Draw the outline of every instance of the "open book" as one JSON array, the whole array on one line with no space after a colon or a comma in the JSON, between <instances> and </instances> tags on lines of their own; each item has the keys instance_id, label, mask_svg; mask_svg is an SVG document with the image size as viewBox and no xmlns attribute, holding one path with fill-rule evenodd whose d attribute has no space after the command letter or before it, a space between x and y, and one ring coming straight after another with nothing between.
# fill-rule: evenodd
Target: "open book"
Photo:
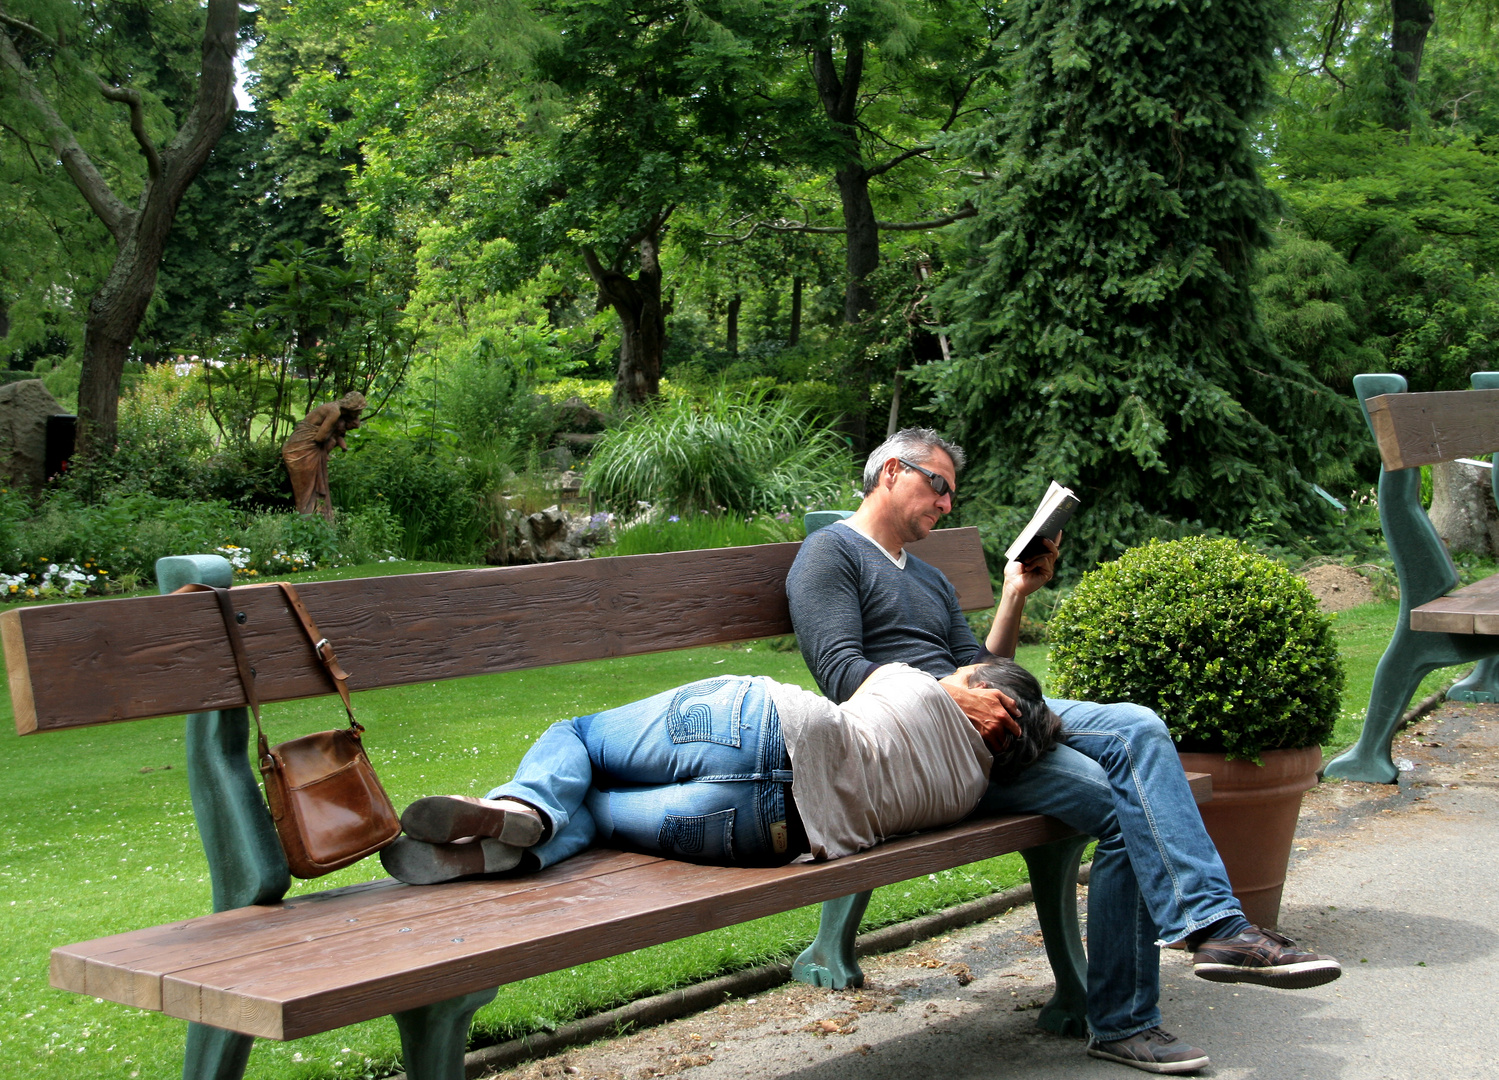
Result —
<instances>
[{"instance_id":1,"label":"open book","mask_svg":"<svg viewBox=\"0 0 1499 1080\"><path fill-rule=\"evenodd\" d=\"M1056 541L1064 525L1068 522L1081 502L1072 490L1061 486L1053 480L1032 518L1006 552L1006 560L1026 561L1045 552L1042 538Z\"/></svg>"}]
</instances>

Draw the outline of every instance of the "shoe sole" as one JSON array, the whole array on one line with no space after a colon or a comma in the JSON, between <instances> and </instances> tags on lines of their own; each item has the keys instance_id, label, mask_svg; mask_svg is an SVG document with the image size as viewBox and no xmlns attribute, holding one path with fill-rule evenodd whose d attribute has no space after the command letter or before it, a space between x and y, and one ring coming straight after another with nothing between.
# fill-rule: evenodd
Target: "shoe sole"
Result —
<instances>
[{"instance_id":1,"label":"shoe sole","mask_svg":"<svg viewBox=\"0 0 1499 1080\"><path fill-rule=\"evenodd\" d=\"M382 864L391 877L410 885L429 885L512 870L520 863L521 849L492 838L485 838L473 843L459 844L438 844L419 841L403 836L379 852Z\"/></svg>"},{"instance_id":2,"label":"shoe sole","mask_svg":"<svg viewBox=\"0 0 1499 1080\"><path fill-rule=\"evenodd\" d=\"M536 816L502 807L483 805L443 796L420 798L407 807L400 818L403 831L415 840L436 844L446 844L469 836L490 837L515 847L531 847L541 839L542 827Z\"/></svg>"},{"instance_id":3,"label":"shoe sole","mask_svg":"<svg viewBox=\"0 0 1499 1080\"><path fill-rule=\"evenodd\" d=\"M1229 964L1199 963L1194 965L1194 974L1205 980L1224 983L1240 983L1285 989L1305 989L1330 983L1341 977L1342 969L1336 961L1320 960L1268 968L1248 967Z\"/></svg>"},{"instance_id":4,"label":"shoe sole","mask_svg":"<svg viewBox=\"0 0 1499 1080\"><path fill-rule=\"evenodd\" d=\"M1127 1065L1149 1072L1160 1074L1177 1074L1197 1071L1207 1067L1211 1062L1206 1054L1199 1057L1176 1062L1161 1062L1144 1060L1113 1054L1097 1048L1089 1047L1087 1053L1091 1057Z\"/></svg>"}]
</instances>

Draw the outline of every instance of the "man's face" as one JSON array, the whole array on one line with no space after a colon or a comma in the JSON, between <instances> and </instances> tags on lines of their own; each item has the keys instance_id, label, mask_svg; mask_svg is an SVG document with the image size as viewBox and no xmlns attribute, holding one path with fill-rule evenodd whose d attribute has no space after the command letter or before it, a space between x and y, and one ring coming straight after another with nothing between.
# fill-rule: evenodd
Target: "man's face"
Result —
<instances>
[{"instance_id":1,"label":"man's face","mask_svg":"<svg viewBox=\"0 0 1499 1080\"><path fill-rule=\"evenodd\" d=\"M929 478L920 471L903 467L895 458L885 464L885 474L892 482L889 504L893 522L904 544L924 539L941 518L952 510L952 495L945 493L939 496L933 489ZM946 478L950 491L956 491L956 473L951 459L942 449L933 449L930 459L918 463L922 468Z\"/></svg>"}]
</instances>

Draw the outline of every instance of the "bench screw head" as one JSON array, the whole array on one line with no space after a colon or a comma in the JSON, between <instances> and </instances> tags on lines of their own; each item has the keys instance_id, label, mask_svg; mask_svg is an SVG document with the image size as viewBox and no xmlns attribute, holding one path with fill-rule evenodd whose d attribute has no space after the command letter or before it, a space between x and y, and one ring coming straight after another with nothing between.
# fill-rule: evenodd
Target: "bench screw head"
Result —
<instances>
[{"instance_id":1,"label":"bench screw head","mask_svg":"<svg viewBox=\"0 0 1499 1080\"><path fill-rule=\"evenodd\" d=\"M238 624L245 624L247 621L247 614L244 612L237 612L235 615L235 619Z\"/></svg>"}]
</instances>

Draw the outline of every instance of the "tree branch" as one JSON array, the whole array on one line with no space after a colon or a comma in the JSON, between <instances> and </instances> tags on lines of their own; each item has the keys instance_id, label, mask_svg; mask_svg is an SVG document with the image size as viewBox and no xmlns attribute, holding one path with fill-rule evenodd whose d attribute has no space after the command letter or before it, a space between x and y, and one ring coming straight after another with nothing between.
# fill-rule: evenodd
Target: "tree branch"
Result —
<instances>
[{"instance_id":1,"label":"tree branch","mask_svg":"<svg viewBox=\"0 0 1499 1080\"><path fill-rule=\"evenodd\" d=\"M115 194L78 142L74 134L36 84L34 77L17 50L8 34L0 34L0 64L12 71L17 78L19 94L42 116L47 142L92 210L119 241L131 215L127 207Z\"/></svg>"},{"instance_id":2,"label":"tree branch","mask_svg":"<svg viewBox=\"0 0 1499 1080\"><path fill-rule=\"evenodd\" d=\"M871 178L882 174L909 159L931 151L935 149L935 145L921 145L902 152L886 162L873 166L865 170L866 177Z\"/></svg>"},{"instance_id":3,"label":"tree branch","mask_svg":"<svg viewBox=\"0 0 1499 1080\"><path fill-rule=\"evenodd\" d=\"M943 227L954 223L960 220L973 217L977 214L977 208L970 204L966 204L962 209L941 218L918 222L901 223L877 222L877 226L883 231L921 231Z\"/></svg>"},{"instance_id":4,"label":"tree branch","mask_svg":"<svg viewBox=\"0 0 1499 1080\"><path fill-rule=\"evenodd\" d=\"M756 222L742 235L708 232L704 235L725 241L719 247L745 243L760 231L779 233L841 234L848 232L845 227L814 226L804 222L798 223L779 219L773 222ZM944 227L977 214L977 208L966 202L963 207L951 214L932 220L913 222L896 222L876 221L876 227L882 231L922 231Z\"/></svg>"},{"instance_id":5,"label":"tree branch","mask_svg":"<svg viewBox=\"0 0 1499 1080\"><path fill-rule=\"evenodd\" d=\"M31 35L50 47L55 49L61 47L61 43L32 24L23 20L8 15L4 11L0 11L0 24L4 24L23 31Z\"/></svg>"},{"instance_id":6,"label":"tree branch","mask_svg":"<svg viewBox=\"0 0 1499 1080\"><path fill-rule=\"evenodd\" d=\"M159 179L161 170L161 161L155 146L146 130L142 98L138 91L128 88L114 87L100 79L100 92L107 100L127 105L129 109L131 130L147 163L148 176L153 182Z\"/></svg>"}]
</instances>

